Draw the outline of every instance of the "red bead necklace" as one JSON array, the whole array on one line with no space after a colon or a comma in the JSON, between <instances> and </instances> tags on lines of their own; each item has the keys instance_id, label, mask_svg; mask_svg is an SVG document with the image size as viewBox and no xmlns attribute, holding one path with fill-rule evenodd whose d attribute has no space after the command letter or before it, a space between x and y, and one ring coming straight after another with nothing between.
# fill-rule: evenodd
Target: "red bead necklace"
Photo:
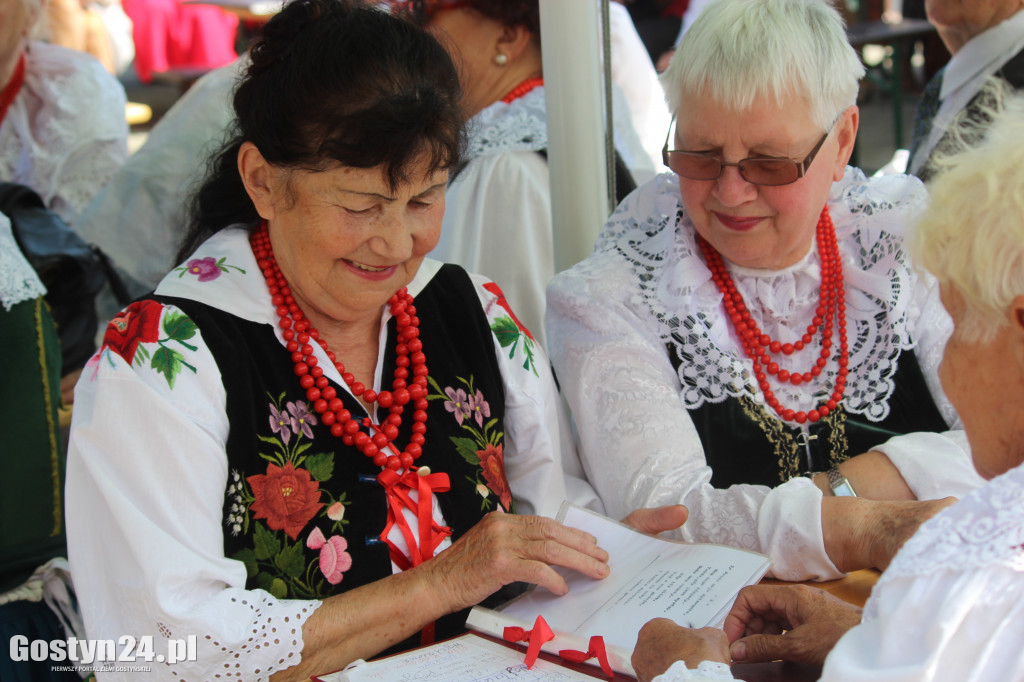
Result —
<instances>
[{"instance_id":1,"label":"red bead necklace","mask_svg":"<svg viewBox=\"0 0 1024 682\"><path fill-rule=\"evenodd\" d=\"M523 96L537 87L543 86L544 82L543 77L531 77L521 82L500 100L507 104Z\"/></svg>"},{"instance_id":2,"label":"red bead necklace","mask_svg":"<svg viewBox=\"0 0 1024 682\"><path fill-rule=\"evenodd\" d=\"M425 439L427 412L427 371L413 298L404 287L387 301L396 320L398 344L392 391L375 392L356 380L345 368L301 311L273 254L266 222L250 236L251 247L266 280L279 320L279 325L294 363L294 370L314 409L336 437L340 437L345 445L357 447L378 466L394 470L408 468L420 457ZM319 366L311 341L320 345L354 395L390 411L388 416L379 426L367 418L357 419L347 410ZM395 444L405 406L411 403L414 410L411 440L400 453Z\"/></svg>"},{"instance_id":3,"label":"red bead necklace","mask_svg":"<svg viewBox=\"0 0 1024 682\"><path fill-rule=\"evenodd\" d=\"M802 424L807 421L816 422L836 408L842 399L848 373L848 346L845 314L846 310L842 268L833 224L827 206L822 211L817 225L816 236L821 264L822 282L815 316L802 338L794 343L781 343L761 331L751 315L725 266L721 256L708 242L698 235L697 240L716 285L724 297L724 304L730 320L743 345L745 353L753 362L754 373L767 404L784 420ZM768 381L768 375L772 375L780 382L788 382L795 386L810 382L820 375L832 353L833 317L838 328L839 345L838 374L834 390L829 398L816 409L805 412L785 408L775 396ZM780 353L788 356L812 343L820 326L822 330L821 351L814 365L806 372L792 372L781 368L772 355Z\"/></svg>"}]
</instances>

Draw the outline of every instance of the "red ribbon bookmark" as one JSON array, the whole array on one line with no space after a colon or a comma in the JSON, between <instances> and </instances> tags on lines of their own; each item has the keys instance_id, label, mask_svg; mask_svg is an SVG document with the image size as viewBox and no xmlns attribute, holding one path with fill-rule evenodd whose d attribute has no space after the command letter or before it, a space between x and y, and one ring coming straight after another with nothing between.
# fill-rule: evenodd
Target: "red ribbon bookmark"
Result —
<instances>
[{"instance_id":1,"label":"red ribbon bookmark","mask_svg":"<svg viewBox=\"0 0 1024 682\"><path fill-rule=\"evenodd\" d=\"M591 636L589 643L589 647L587 652L569 649L559 651L559 656L564 659L576 663L582 663L592 658L597 658L603 672L610 678L614 678L614 672L608 660L605 644L602 636Z\"/></svg>"},{"instance_id":2,"label":"red ribbon bookmark","mask_svg":"<svg viewBox=\"0 0 1024 682\"><path fill-rule=\"evenodd\" d=\"M528 631L516 626L504 627L503 637L506 641L513 642L528 641L527 653L524 661L528 669L531 669L539 655L541 647L544 643L554 639L554 634L542 616L538 614L533 629Z\"/></svg>"}]
</instances>

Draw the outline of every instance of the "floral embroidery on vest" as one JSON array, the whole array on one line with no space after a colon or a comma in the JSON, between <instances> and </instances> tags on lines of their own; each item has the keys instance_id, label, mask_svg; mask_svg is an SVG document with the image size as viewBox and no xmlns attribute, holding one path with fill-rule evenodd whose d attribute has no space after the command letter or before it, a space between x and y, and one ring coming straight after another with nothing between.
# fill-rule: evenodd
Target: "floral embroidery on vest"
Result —
<instances>
[{"instance_id":1,"label":"floral embroidery on vest","mask_svg":"<svg viewBox=\"0 0 1024 682\"><path fill-rule=\"evenodd\" d=\"M348 522L344 517L347 500L344 492L336 499L320 484L332 478L335 464L333 452L309 453L314 441L312 427L318 423L315 413L305 401L286 401L283 392L275 399L272 395L268 404L268 419L273 436L259 436L259 440L269 447L260 450L259 456L267 462L266 473L251 475L244 479L234 470L228 493L231 505L226 521L233 536L248 535L252 526L252 546L237 551L232 557L245 563L249 577L255 577L259 587L280 598L291 596L310 598L324 597L331 593L330 585L337 585L352 565L347 541L341 534ZM303 546L320 553L317 558L306 561ZM312 521L312 527L304 539L300 538Z\"/></svg>"},{"instance_id":2,"label":"floral embroidery on vest","mask_svg":"<svg viewBox=\"0 0 1024 682\"><path fill-rule=\"evenodd\" d=\"M503 449L503 431L496 427L499 419L484 420L490 416L490 407L480 390L475 389L472 374L468 380L456 377L463 387L447 386L443 390L433 377L427 377L433 391L427 396L428 400L443 400L446 411L452 414L461 428L469 437L453 436L449 438L459 454L470 464L480 466L475 479L466 478L475 484L477 492L482 498L481 509L490 510L497 506L491 494L496 497L505 511L512 511L512 496L505 472Z\"/></svg>"}]
</instances>

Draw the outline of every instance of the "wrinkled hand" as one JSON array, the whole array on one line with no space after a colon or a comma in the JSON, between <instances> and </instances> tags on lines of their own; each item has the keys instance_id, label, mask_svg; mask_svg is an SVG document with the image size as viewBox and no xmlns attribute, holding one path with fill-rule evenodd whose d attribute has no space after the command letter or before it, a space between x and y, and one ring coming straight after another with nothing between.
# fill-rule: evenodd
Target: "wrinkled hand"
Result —
<instances>
[{"instance_id":1,"label":"wrinkled hand","mask_svg":"<svg viewBox=\"0 0 1024 682\"><path fill-rule=\"evenodd\" d=\"M753 585L741 590L724 624L724 630L731 644L731 654L734 662L758 662L779 660L810 664L821 665L840 637L861 621L861 609L841 600L822 590L804 585Z\"/></svg>"},{"instance_id":2,"label":"wrinkled hand","mask_svg":"<svg viewBox=\"0 0 1024 682\"><path fill-rule=\"evenodd\" d=\"M709 660L725 663L730 663L729 642L722 630L708 627L699 629L684 628L669 619L660 618L648 621L639 632L638 641L630 660L640 682L646 682L663 673L676 661L684 660L689 668L696 668L701 661Z\"/></svg>"},{"instance_id":3,"label":"wrinkled hand","mask_svg":"<svg viewBox=\"0 0 1024 682\"><path fill-rule=\"evenodd\" d=\"M641 508L634 511L622 520L623 523L642 533L654 535L679 528L685 523L688 517L688 511L685 506L676 504L650 508Z\"/></svg>"},{"instance_id":4,"label":"wrinkled hand","mask_svg":"<svg viewBox=\"0 0 1024 682\"><path fill-rule=\"evenodd\" d=\"M822 502L822 525L826 551L836 567L845 572L867 568L885 569L902 546L917 530L921 524L943 509L957 502L956 498L949 497L938 500L922 501L878 501L855 497L823 497Z\"/></svg>"},{"instance_id":5,"label":"wrinkled hand","mask_svg":"<svg viewBox=\"0 0 1024 682\"><path fill-rule=\"evenodd\" d=\"M540 585L557 595L568 593L568 584L551 566L559 566L571 569L595 579L604 579L609 573L607 552L599 547L594 536L545 517L507 514L498 511L487 515L454 544L431 560L421 565L419 569L433 573L432 579L452 612L478 603L505 585L519 581Z\"/></svg>"}]
</instances>

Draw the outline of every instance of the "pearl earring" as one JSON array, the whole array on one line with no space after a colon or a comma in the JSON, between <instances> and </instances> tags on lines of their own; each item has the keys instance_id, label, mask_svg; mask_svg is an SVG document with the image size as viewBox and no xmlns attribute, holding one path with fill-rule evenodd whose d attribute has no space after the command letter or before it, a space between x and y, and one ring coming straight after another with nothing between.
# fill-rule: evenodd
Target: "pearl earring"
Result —
<instances>
[{"instance_id":1,"label":"pearl earring","mask_svg":"<svg viewBox=\"0 0 1024 682\"><path fill-rule=\"evenodd\" d=\"M503 66L507 64L508 60L508 56L505 54L500 52L495 55L493 60L495 64L499 66Z\"/></svg>"}]
</instances>

